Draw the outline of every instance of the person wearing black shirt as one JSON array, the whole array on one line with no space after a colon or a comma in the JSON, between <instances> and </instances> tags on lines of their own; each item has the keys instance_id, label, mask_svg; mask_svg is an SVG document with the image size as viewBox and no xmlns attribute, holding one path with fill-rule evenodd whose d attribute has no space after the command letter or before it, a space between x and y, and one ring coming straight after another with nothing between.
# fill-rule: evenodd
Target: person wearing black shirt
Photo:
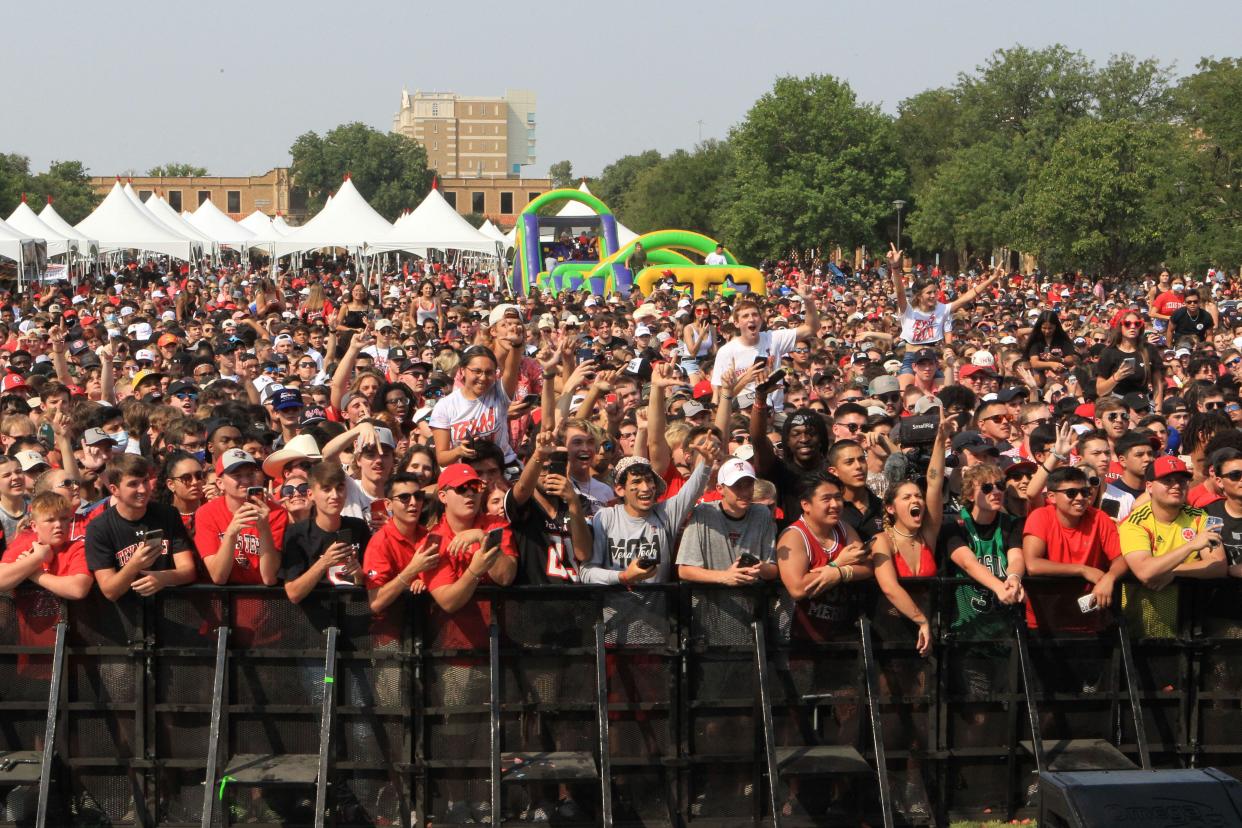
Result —
<instances>
[{"instance_id":1,"label":"person wearing black shirt","mask_svg":"<svg viewBox=\"0 0 1242 828\"><path fill-rule=\"evenodd\" d=\"M536 438L535 453L513 488L505 494L504 513L510 524L518 547L519 561L516 584L554 584L577 583L579 579L574 553L571 517L582 509L578 494L567 476L549 468L549 461L557 450L554 434L542 431ZM591 547L590 537L579 538L581 548Z\"/></svg>"},{"instance_id":2,"label":"person wearing black shirt","mask_svg":"<svg viewBox=\"0 0 1242 828\"><path fill-rule=\"evenodd\" d=\"M154 470L150 460L140 454L122 454L109 461L108 488L114 503L87 526L85 544L86 561L102 592L109 600L118 601L131 592L148 597L167 587L191 583L196 579L195 558L188 535L178 512L170 506L152 502ZM147 540L148 533L162 531L162 540L156 542Z\"/></svg>"},{"instance_id":3,"label":"person wearing black shirt","mask_svg":"<svg viewBox=\"0 0 1242 828\"><path fill-rule=\"evenodd\" d=\"M1218 533L1223 545L1230 574L1236 577L1242 575L1242 451L1227 446L1215 452L1211 459L1211 471L1217 479L1223 498L1207 505L1204 509L1208 516L1221 519L1223 524Z\"/></svg>"},{"instance_id":4,"label":"person wearing black shirt","mask_svg":"<svg viewBox=\"0 0 1242 828\"><path fill-rule=\"evenodd\" d=\"M811 409L798 409L787 418L782 431L782 442L786 459L778 458L767 435L768 421L767 389L755 394L750 419L750 440L754 450L753 463L758 477L773 482L777 491L777 501L782 511L782 517L777 523L778 533L798 519L802 512L797 483L802 476L825 470L829 440L827 424L819 413ZM842 513L842 520L849 522L848 509Z\"/></svg>"},{"instance_id":5,"label":"person wearing black shirt","mask_svg":"<svg viewBox=\"0 0 1242 828\"><path fill-rule=\"evenodd\" d=\"M320 463L313 468L309 480L312 514L307 519L293 524L286 530L280 575L291 603L300 603L319 584L325 582L337 586L360 585L362 556L372 536L365 520L341 515L347 495L344 470L338 463Z\"/></svg>"},{"instance_id":6,"label":"person wearing black shirt","mask_svg":"<svg viewBox=\"0 0 1242 828\"><path fill-rule=\"evenodd\" d=\"M1170 325L1172 336L1169 345L1179 342L1184 337L1191 337L1205 341L1209 333L1215 326L1215 322L1211 314L1202 308L1201 296L1197 290L1190 290L1185 293L1183 307L1177 309L1170 317Z\"/></svg>"},{"instance_id":7,"label":"person wearing black shirt","mask_svg":"<svg viewBox=\"0 0 1242 828\"><path fill-rule=\"evenodd\" d=\"M853 439L838 440L830 447L827 457L828 471L838 477L845 487L841 521L854 529L864 544L883 530L884 502L866 486L867 466L865 452L860 444Z\"/></svg>"},{"instance_id":8,"label":"person wearing black shirt","mask_svg":"<svg viewBox=\"0 0 1242 828\"><path fill-rule=\"evenodd\" d=\"M1153 393L1156 405L1163 401L1164 380L1162 354L1156 347L1147 343L1144 336L1145 322L1140 313L1134 310L1126 310L1117 315L1112 322L1109 345L1101 354L1096 366L1096 393L1098 398L1111 393L1120 396L1132 393Z\"/></svg>"}]
</instances>

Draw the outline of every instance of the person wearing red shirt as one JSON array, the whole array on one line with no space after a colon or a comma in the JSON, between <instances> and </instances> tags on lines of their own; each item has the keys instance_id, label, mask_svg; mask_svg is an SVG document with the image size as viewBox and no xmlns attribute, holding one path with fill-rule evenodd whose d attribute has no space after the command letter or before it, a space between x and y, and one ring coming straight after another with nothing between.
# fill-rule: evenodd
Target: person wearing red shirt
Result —
<instances>
[{"instance_id":1,"label":"person wearing red shirt","mask_svg":"<svg viewBox=\"0 0 1242 828\"><path fill-rule=\"evenodd\" d=\"M1054 576L1084 579L1091 588L1083 593L1093 595L1098 606L1103 609L1111 605L1115 583L1128 570L1120 551L1118 528L1107 514L1089 505L1096 498L1085 471L1077 467L1058 467L1048 475L1046 488L1053 501L1028 513L1024 527L1023 556L1028 574ZM1066 622L1082 620L1083 615L1077 606L1066 606L1053 594L1033 598L1028 588L1027 617L1028 627L1039 627L1038 619L1057 620L1058 629L1066 629ZM1092 622L1087 627L1097 629Z\"/></svg>"},{"instance_id":2,"label":"person wearing red shirt","mask_svg":"<svg viewBox=\"0 0 1242 828\"><path fill-rule=\"evenodd\" d=\"M438 496L443 507L441 522L431 531L437 538L439 560L434 568L421 574L434 601L444 612L455 613L467 605L479 584L484 581L504 586L513 582L517 567L517 553L507 521L500 517L484 514L482 507L483 482L469 465L455 462L441 472L438 482ZM485 543L490 530L504 528L499 545Z\"/></svg>"},{"instance_id":3,"label":"person wearing red shirt","mask_svg":"<svg viewBox=\"0 0 1242 828\"><path fill-rule=\"evenodd\" d=\"M1154 321L1157 331L1163 331L1168 328L1172 313L1185 306L1184 295L1185 290L1183 282L1178 281L1173 284L1171 291L1166 291L1158 295L1153 302L1150 309L1150 316ZM1173 344L1170 339L1169 345Z\"/></svg>"},{"instance_id":4,"label":"person wearing red shirt","mask_svg":"<svg viewBox=\"0 0 1242 828\"><path fill-rule=\"evenodd\" d=\"M212 582L218 584L260 584L277 585L284 534L288 523L288 512L283 508L267 501L264 491L265 479L254 457L241 449L233 448L224 452L216 462L217 484L222 493L199 508L195 514L195 547ZM254 488L262 490L257 495L249 492Z\"/></svg>"},{"instance_id":5,"label":"person wearing red shirt","mask_svg":"<svg viewBox=\"0 0 1242 828\"><path fill-rule=\"evenodd\" d=\"M439 538L432 538L420 522L425 497L419 476L403 472L392 477L385 492L392 518L374 534L364 553L363 568L371 611L379 615L407 591L415 594L426 590L426 584L421 576L439 563Z\"/></svg>"}]
</instances>

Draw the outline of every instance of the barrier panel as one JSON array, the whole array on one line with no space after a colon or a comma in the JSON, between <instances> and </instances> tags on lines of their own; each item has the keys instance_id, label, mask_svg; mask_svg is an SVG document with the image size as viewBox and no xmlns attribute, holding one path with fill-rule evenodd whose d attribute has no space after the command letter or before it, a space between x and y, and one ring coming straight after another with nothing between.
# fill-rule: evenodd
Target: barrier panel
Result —
<instances>
[{"instance_id":1,"label":"barrier panel","mask_svg":"<svg viewBox=\"0 0 1242 828\"><path fill-rule=\"evenodd\" d=\"M373 617L361 589L320 590L296 606L275 588L195 586L113 604L98 594L67 604L28 588L0 598L0 824L36 824L39 775L19 765L39 761L50 719L55 749L43 818L48 825L312 825L441 825L549 819L565 824L712 825L883 824L890 807L895 824L946 824L951 818L1032 816L1037 798L1036 768L1208 766L1242 776L1242 585L1232 581L1180 583L1181 613L1172 638L1148 638L1121 613L1080 613L1081 580L1027 579L1035 628L1028 629L1020 609L999 607L968 581L931 577L902 582L931 623L935 645L927 658L915 652L915 629L872 587L851 588L812 608L795 606L779 588L740 589L686 584L619 589L583 586L486 589L457 615L442 614L425 596L399 603L382 618ZM53 694L57 623L63 619L63 679ZM315 805L320 766L328 767L322 810ZM253 772L261 757L271 760L266 776Z\"/></svg>"}]
</instances>

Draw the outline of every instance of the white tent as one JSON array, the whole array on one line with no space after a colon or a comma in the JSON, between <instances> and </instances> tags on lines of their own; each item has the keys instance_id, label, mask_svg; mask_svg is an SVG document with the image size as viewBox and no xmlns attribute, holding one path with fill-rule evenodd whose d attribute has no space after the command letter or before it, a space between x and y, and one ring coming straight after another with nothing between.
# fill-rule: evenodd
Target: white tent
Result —
<instances>
[{"instance_id":1,"label":"white tent","mask_svg":"<svg viewBox=\"0 0 1242 828\"><path fill-rule=\"evenodd\" d=\"M8 225L5 221L0 221L0 256L14 260L18 263L18 272L21 273L25 265L35 253L37 247L44 244L43 240L22 232Z\"/></svg>"},{"instance_id":2,"label":"white tent","mask_svg":"<svg viewBox=\"0 0 1242 828\"><path fill-rule=\"evenodd\" d=\"M392 232L392 225L371 207L347 177L335 195L314 218L270 245L274 256L280 256L323 248L343 248L355 252L373 253L376 243L387 238Z\"/></svg>"},{"instance_id":3,"label":"white tent","mask_svg":"<svg viewBox=\"0 0 1242 828\"><path fill-rule=\"evenodd\" d=\"M285 235L275 228L273 220L260 211L256 210L238 222L239 226L251 232L256 239L275 239Z\"/></svg>"},{"instance_id":4,"label":"white tent","mask_svg":"<svg viewBox=\"0 0 1242 828\"><path fill-rule=\"evenodd\" d=\"M272 228L278 233L282 235L288 235L295 229L287 223L282 215L278 213L272 220Z\"/></svg>"},{"instance_id":5,"label":"white tent","mask_svg":"<svg viewBox=\"0 0 1242 828\"><path fill-rule=\"evenodd\" d=\"M558 212L557 216L583 217L596 215L594 211L587 205L577 201L567 201ZM618 218L616 221L618 241L619 245L623 247L638 237L638 234L625 227ZM584 180L577 189L584 193L591 194ZM548 239L552 238L549 233ZM513 244L511 238L509 243Z\"/></svg>"},{"instance_id":6,"label":"white tent","mask_svg":"<svg viewBox=\"0 0 1242 828\"><path fill-rule=\"evenodd\" d=\"M479 229L479 232L495 241L506 242L506 235L500 231L488 218Z\"/></svg>"},{"instance_id":7,"label":"white tent","mask_svg":"<svg viewBox=\"0 0 1242 828\"><path fill-rule=\"evenodd\" d=\"M186 213L182 216L187 222L219 243L238 249L246 248L257 239L256 234L244 227L221 211L209 198L202 203L194 213Z\"/></svg>"},{"instance_id":8,"label":"white tent","mask_svg":"<svg viewBox=\"0 0 1242 828\"><path fill-rule=\"evenodd\" d=\"M393 227L388 237L375 245L381 250L402 250L424 255L428 249L474 251L495 254L498 241L488 237L475 228L450 206L438 189L433 188L419 205L406 217Z\"/></svg>"},{"instance_id":9,"label":"white tent","mask_svg":"<svg viewBox=\"0 0 1242 828\"><path fill-rule=\"evenodd\" d=\"M82 255L94 256L98 254L99 244L97 240L86 236L62 218L52 205L52 201L49 196L48 202L40 212L37 217L50 228L66 238L76 239L79 243L79 250Z\"/></svg>"},{"instance_id":10,"label":"white tent","mask_svg":"<svg viewBox=\"0 0 1242 828\"><path fill-rule=\"evenodd\" d=\"M67 254L71 250L77 251L80 242L75 238L69 238L44 223L27 204L23 194L22 200L6 221L10 228L20 233L36 238L43 238L47 245L47 253L49 257Z\"/></svg>"},{"instance_id":11,"label":"white tent","mask_svg":"<svg viewBox=\"0 0 1242 828\"><path fill-rule=\"evenodd\" d=\"M186 261L192 261L201 254L201 244L174 232L151 216L149 212L128 197L118 179L110 192L95 210L76 226L78 231L87 237L98 240L101 253L133 249L161 253Z\"/></svg>"},{"instance_id":12,"label":"white tent","mask_svg":"<svg viewBox=\"0 0 1242 828\"><path fill-rule=\"evenodd\" d=\"M174 232L200 244L205 251L210 251L213 256L218 245L215 240L188 223L169 205L158 195L152 194L144 204L128 182L125 186L125 193L135 202L159 222Z\"/></svg>"}]
</instances>

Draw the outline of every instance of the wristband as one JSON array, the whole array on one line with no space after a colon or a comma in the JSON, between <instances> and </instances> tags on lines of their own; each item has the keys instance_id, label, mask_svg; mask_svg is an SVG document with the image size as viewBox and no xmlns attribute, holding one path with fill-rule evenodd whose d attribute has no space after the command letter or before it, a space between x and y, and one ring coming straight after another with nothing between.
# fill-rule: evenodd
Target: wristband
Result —
<instances>
[{"instance_id":1,"label":"wristband","mask_svg":"<svg viewBox=\"0 0 1242 828\"><path fill-rule=\"evenodd\" d=\"M1058 460L1063 462L1067 460L1069 456L1068 454L1061 454L1057 452L1054 449L1049 452L1052 456Z\"/></svg>"},{"instance_id":2,"label":"wristband","mask_svg":"<svg viewBox=\"0 0 1242 828\"><path fill-rule=\"evenodd\" d=\"M397 576L397 580L403 584L408 587L411 586L411 581L406 579L404 573L399 573Z\"/></svg>"},{"instance_id":3,"label":"wristband","mask_svg":"<svg viewBox=\"0 0 1242 828\"><path fill-rule=\"evenodd\" d=\"M473 577L477 580L481 580L483 576L475 573L472 569L468 567L467 572Z\"/></svg>"}]
</instances>

